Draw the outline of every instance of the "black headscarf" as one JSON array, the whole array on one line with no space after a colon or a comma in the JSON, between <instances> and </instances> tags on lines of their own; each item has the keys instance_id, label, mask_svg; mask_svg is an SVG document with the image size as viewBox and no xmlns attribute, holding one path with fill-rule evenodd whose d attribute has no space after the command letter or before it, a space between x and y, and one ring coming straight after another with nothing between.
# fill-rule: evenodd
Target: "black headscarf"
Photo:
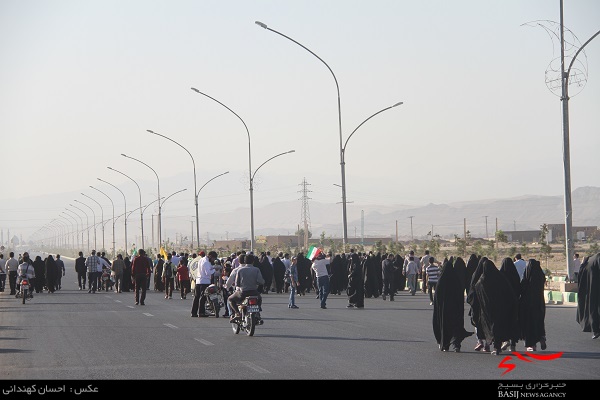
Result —
<instances>
[{"instance_id":1,"label":"black headscarf","mask_svg":"<svg viewBox=\"0 0 600 400\"><path fill-rule=\"evenodd\" d=\"M466 275L465 282L467 294L469 291L472 277L479 263L479 259L476 254L471 254L467 262L466 269Z\"/></svg>"},{"instance_id":2,"label":"black headscarf","mask_svg":"<svg viewBox=\"0 0 600 400\"><path fill-rule=\"evenodd\" d=\"M509 256L503 259L500 270L505 276L509 281L516 295L520 298L520 289L521 285L520 278L513 261Z\"/></svg>"},{"instance_id":3,"label":"black headscarf","mask_svg":"<svg viewBox=\"0 0 600 400\"><path fill-rule=\"evenodd\" d=\"M460 287L463 298L463 303L464 301L464 294L467 287L466 277L467 275L467 268L465 262L461 257L457 257L455 261L453 266L459 280Z\"/></svg>"},{"instance_id":4,"label":"black headscarf","mask_svg":"<svg viewBox=\"0 0 600 400\"><path fill-rule=\"evenodd\" d=\"M518 300L507 278L501 273L493 262L489 259L484 261L483 266L483 271L474 286L474 290L479 304L479 325L488 343L494 343L494 348L499 349L503 341L514 339L514 333L517 328L518 308ZM479 267L478 268L472 279L476 277Z\"/></svg>"},{"instance_id":5,"label":"black headscarf","mask_svg":"<svg viewBox=\"0 0 600 400\"><path fill-rule=\"evenodd\" d=\"M350 269L348 277L348 286L347 291L349 304L353 304L357 307L364 307L364 277L362 265L360 258L357 254L352 254L350 262Z\"/></svg>"},{"instance_id":6,"label":"black headscarf","mask_svg":"<svg viewBox=\"0 0 600 400\"><path fill-rule=\"evenodd\" d=\"M457 271L448 260L444 265L438 280L434 296L433 323L433 329L436 340L439 345L441 350L448 350L450 343L459 347L463 339L473 334L473 332L467 332L464 328L464 290Z\"/></svg>"},{"instance_id":7,"label":"black headscarf","mask_svg":"<svg viewBox=\"0 0 600 400\"><path fill-rule=\"evenodd\" d=\"M521 332L521 336L525 341L525 346L532 347L545 338L545 302L544 295L545 275L541 268L539 260L529 259L521 283L521 295L519 303L519 320Z\"/></svg>"},{"instance_id":8,"label":"black headscarf","mask_svg":"<svg viewBox=\"0 0 600 400\"><path fill-rule=\"evenodd\" d=\"M583 332L587 332L600 333L600 253L585 259L580 268L578 278L578 300L576 321L580 324Z\"/></svg>"}]
</instances>

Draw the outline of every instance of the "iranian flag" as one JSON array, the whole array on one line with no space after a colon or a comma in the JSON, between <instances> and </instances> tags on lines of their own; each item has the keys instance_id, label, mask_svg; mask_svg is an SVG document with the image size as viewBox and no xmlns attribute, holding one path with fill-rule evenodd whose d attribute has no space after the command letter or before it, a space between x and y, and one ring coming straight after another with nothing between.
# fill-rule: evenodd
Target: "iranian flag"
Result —
<instances>
[{"instance_id":1,"label":"iranian flag","mask_svg":"<svg viewBox=\"0 0 600 400\"><path fill-rule=\"evenodd\" d=\"M306 258L311 261L320 254L322 253L321 249L314 245L310 247L306 255Z\"/></svg>"}]
</instances>

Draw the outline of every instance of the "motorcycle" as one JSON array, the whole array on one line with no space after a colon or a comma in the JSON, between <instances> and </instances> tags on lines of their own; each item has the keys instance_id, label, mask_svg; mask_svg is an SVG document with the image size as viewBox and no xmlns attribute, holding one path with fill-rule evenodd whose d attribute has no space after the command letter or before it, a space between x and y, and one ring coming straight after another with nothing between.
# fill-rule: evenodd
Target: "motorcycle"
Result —
<instances>
[{"instance_id":1,"label":"motorcycle","mask_svg":"<svg viewBox=\"0 0 600 400\"><path fill-rule=\"evenodd\" d=\"M204 290L203 295L206 299L205 304L205 315L212 315L218 318L220 310L224 305L223 297L222 292L215 284L211 284Z\"/></svg>"},{"instance_id":2,"label":"motorcycle","mask_svg":"<svg viewBox=\"0 0 600 400\"><path fill-rule=\"evenodd\" d=\"M242 330L249 336L253 336L255 331L256 325L262 325L263 321L260 315L259 296L247 296L238 307L240 316L241 317L231 320L233 332L237 334Z\"/></svg>"},{"instance_id":3,"label":"motorcycle","mask_svg":"<svg viewBox=\"0 0 600 400\"><path fill-rule=\"evenodd\" d=\"M112 290L114 283L113 279L114 279L111 275L111 271L108 269L104 269L101 276L102 284L100 288L100 290L106 290L104 291Z\"/></svg>"},{"instance_id":4,"label":"motorcycle","mask_svg":"<svg viewBox=\"0 0 600 400\"><path fill-rule=\"evenodd\" d=\"M16 294L16 298L22 298L22 304L25 304L26 300L29 300L33 298L33 295L29 279L26 275L23 275L19 277L20 284L19 282L19 289L17 293Z\"/></svg>"}]
</instances>

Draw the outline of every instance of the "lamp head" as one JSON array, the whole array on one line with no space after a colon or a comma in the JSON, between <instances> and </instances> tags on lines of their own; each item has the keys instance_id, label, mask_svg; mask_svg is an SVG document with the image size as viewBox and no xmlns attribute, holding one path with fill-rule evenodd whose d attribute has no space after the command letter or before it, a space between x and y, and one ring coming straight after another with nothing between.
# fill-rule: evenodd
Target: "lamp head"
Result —
<instances>
[{"instance_id":1,"label":"lamp head","mask_svg":"<svg viewBox=\"0 0 600 400\"><path fill-rule=\"evenodd\" d=\"M265 29L267 29L267 25L259 21L255 21L255 25L256 24L261 27Z\"/></svg>"},{"instance_id":2,"label":"lamp head","mask_svg":"<svg viewBox=\"0 0 600 400\"><path fill-rule=\"evenodd\" d=\"M153 131L148 129L147 132L154 134L157 134Z\"/></svg>"},{"instance_id":3,"label":"lamp head","mask_svg":"<svg viewBox=\"0 0 600 400\"><path fill-rule=\"evenodd\" d=\"M199 90L193 87L190 89L196 92L199 93L200 93Z\"/></svg>"},{"instance_id":4,"label":"lamp head","mask_svg":"<svg viewBox=\"0 0 600 400\"><path fill-rule=\"evenodd\" d=\"M395 104L391 107L395 107L403 104L403 102L399 102Z\"/></svg>"}]
</instances>

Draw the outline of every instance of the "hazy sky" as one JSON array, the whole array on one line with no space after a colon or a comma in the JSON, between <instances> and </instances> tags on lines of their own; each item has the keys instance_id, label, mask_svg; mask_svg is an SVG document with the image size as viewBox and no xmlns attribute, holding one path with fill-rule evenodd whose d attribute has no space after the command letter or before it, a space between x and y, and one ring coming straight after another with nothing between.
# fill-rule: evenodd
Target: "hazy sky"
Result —
<instances>
[{"instance_id":1,"label":"hazy sky","mask_svg":"<svg viewBox=\"0 0 600 400\"><path fill-rule=\"evenodd\" d=\"M150 128L184 145L195 157L198 188L219 173L230 172L207 185L200 195L201 213L224 212L248 206L248 135L240 119L218 103L189 89L194 87L225 104L245 122L249 130L253 171L272 156L292 149L296 152L279 157L261 167L255 178L255 208L274 202L299 200L302 179L309 181L311 200L330 204L341 201L340 147L336 86L332 75L322 62L292 41L255 25L257 20L303 44L327 63L339 82L343 140L369 116L402 100L402 105L375 116L356 131L346 147L347 199L355 204L408 205L510 197L527 194L558 195L563 193L563 154L561 101L545 84L545 72L551 61L560 55L558 44L542 27L521 26L532 21L559 21L559 0L301 1L110 0L66 1L0 0L0 147L2 151L2 188L0 192L0 227L26 232L55 219L63 206L45 200L38 205L43 212L22 227L20 222L31 209L19 209L20 199L44 195L73 196L94 205L79 193L90 195L108 207L110 202L88 186L93 185L113 197L118 214L123 212L122 194L97 178L113 183L125 193L130 211L139 201L138 189L128 178L107 169L107 165L132 177L140 186L144 205L157 197L157 179L148 167L124 157L121 152L147 163L158 173L162 197L188 187L168 201L168 207L189 225L194 213L192 160L180 146L145 131ZM600 38L596 38L577 59L586 62L589 81L570 101L571 187L600 186L598 150L600 145ZM596 0L565 1L565 24L583 43L600 29L600 2Z\"/></svg>"}]
</instances>

